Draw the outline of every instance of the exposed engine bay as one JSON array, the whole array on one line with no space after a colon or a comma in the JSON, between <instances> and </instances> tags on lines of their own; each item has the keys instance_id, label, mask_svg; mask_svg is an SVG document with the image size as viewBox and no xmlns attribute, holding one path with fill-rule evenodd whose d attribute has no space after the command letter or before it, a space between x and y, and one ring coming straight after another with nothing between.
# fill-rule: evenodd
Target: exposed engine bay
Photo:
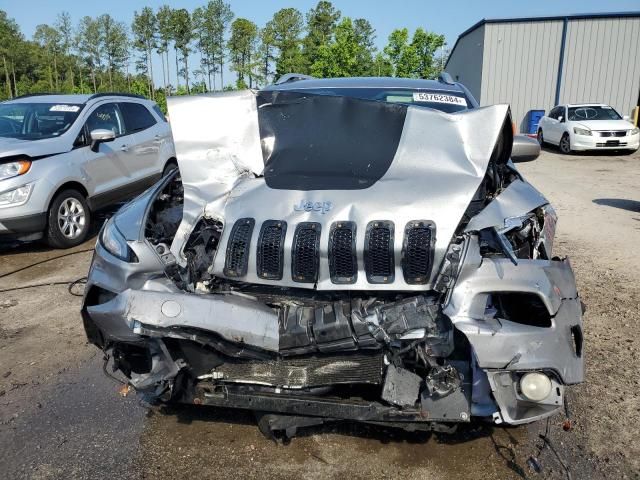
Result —
<instances>
[{"instance_id":1,"label":"exposed engine bay","mask_svg":"<svg viewBox=\"0 0 640 480\"><path fill-rule=\"evenodd\" d=\"M239 94L177 100L170 107L181 171L166 179L115 217L114 225L140 262L121 265L99 241L82 313L89 340L104 350L114 372L119 370L137 390L159 400L249 409L259 413L262 431L282 430L291 436L297 427L344 419L383 424L409 429L449 431L475 417L498 423L521 424L549 416L563 406L565 386L583 381L581 307L569 261L552 257L556 215L546 199L521 177L510 160L513 137L508 109L497 106L453 115L418 108L312 95ZM352 180L343 181L342 158L320 169L315 162L300 168L294 161L312 145L319 145L320 154L352 155L378 135L377 120L390 126L365 160L378 165L372 170L351 161ZM223 124L206 126L209 137L188 119L214 105L228 114ZM347 128L348 142L336 137L329 147L311 126L316 122ZM129 228L136 214L144 219L140 228ZM358 128L359 115L367 119L369 128ZM430 164L430 154L442 159L438 165Z\"/></svg>"}]
</instances>

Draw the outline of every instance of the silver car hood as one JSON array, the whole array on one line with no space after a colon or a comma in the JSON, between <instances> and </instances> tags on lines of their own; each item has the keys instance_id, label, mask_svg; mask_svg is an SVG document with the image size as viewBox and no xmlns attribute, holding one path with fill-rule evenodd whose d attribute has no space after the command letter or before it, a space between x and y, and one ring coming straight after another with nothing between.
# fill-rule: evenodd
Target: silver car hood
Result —
<instances>
[{"instance_id":1,"label":"silver car hood","mask_svg":"<svg viewBox=\"0 0 640 480\"><path fill-rule=\"evenodd\" d=\"M306 190L270 188L262 175L265 163L263 152L264 143L278 142L277 138L265 138L261 141L255 91L243 91L188 97L172 97L167 101L184 189L184 216L171 248L179 263L186 263L181 251L198 220L204 216L222 220L224 229L211 272L224 278L225 251L231 228L241 218L255 218L255 230L251 240L247 274L241 280L247 282L323 290L423 290L431 287L442 259L466 209L482 181L502 127L509 117L508 105L491 106L451 114L420 107L408 106L398 146L390 166L381 178L368 188L351 190ZM412 285L405 282L401 266L401 254L405 225L415 220L428 220L436 225L433 266L428 284ZM365 230L369 222L390 221L394 223L395 281L388 284L369 284L363 268ZM332 283L326 258L331 224L346 221L354 222L357 227L356 246L359 272L356 283L343 285ZM321 228L318 284L303 284L293 281L291 273L291 258L286 249L292 244L295 228L301 222L316 222ZM287 222L283 275L282 280L274 281L258 277L256 269L256 251L260 227L267 219ZM297 208L302 204L311 208Z\"/></svg>"},{"instance_id":2,"label":"silver car hood","mask_svg":"<svg viewBox=\"0 0 640 480\"><path fill-rule=\"evenodd\" d=\"M0 161L5 157L11 157L21 155L32 157L39 157L64 153L70 150L71 146L67 137L63 135L60 137L36 140L28 140L0 137Z\"/></svg>"}]
</instances>

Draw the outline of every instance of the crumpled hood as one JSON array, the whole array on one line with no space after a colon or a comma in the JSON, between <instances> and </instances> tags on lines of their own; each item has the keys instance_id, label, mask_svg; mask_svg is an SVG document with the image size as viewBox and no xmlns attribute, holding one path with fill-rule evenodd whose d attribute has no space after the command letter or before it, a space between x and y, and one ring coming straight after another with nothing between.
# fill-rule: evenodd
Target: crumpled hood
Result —
<instances>
[{"instance_id":1,"label":"crumpled hood","mask_svg":"<svg viewBox=\"0 0 640 480\"><path fill-rule=\"evenodd\" d=\"M291 246L296 228L301 222L314 222L320 229L320 271L315 288L319 290L354 289L424 289L426 285L410 285L405 282L401 266L405 226L417 220L432 222L436 226L433 265L438 266L467 207L483 178L502 127L510 118L508 105L499 105L450 114L420 107L404 106L335 97L306 96L290 101L256 101L256 92L245 91L213 95L169 98L168 106L185 193L184 218L171 248L179 262L185 262L180 253L194 226L203 215L221 219L225 225L212 270L218 276L224 276L225 250L233 224L241 218L255 219L255 231L251 240L248 272L243 281L254 283L275 283L259 277L255 269L258 234L264 221L275 220L286 223L284 276L277 284L311 288L315 286L296 283L291 277L291 260L286 249ZM353 222L357 230L355 243L359 267L362 272L366 227L377 221L390 221L394 226L395 280L393 284L371 285L363 271L351 285L337 285L331 281L326 257L331 226L343 222ZM331 174L317 183L314 176L305 175L308 157L313 158L312 169L323 159L303 152L321 148L340 157L345 148L355 155L368 142L374 142L376 133L384 135L384 129L393 129L392 121L400 123L386 170L369 173L377 166L355 159L346 168L359 180L343 188L331 188ZM297 183L283 189L280 174ZM345 128L353 138L356 148L343 138ZM315 131L325 136L320 147L318 138L309 135ZM301 167L297 172L291 158L299 158ZM371 129L370 136L360 136L360 130ZM433 268L429 284L434 280L438 268ZM379 111L389 115L375 118ZM360 108L367 111L359 118ZM277 128L270 123L282 122ZM368 150L369 159L376 156Z\"/></svg>"},{"instance_id":2,"label":"crumpled hood","mask_svg":"<svg viewBox=\"0 0 640 480\"><path fill-rule=\"evenodd\" d=\"M0 137L0 163L4 157L11 157L19 155L25 155L34 158L64 153L71 149L70 141L64 136L55 138L36 140L28 140Z\"/></svg>"}]
</instances>

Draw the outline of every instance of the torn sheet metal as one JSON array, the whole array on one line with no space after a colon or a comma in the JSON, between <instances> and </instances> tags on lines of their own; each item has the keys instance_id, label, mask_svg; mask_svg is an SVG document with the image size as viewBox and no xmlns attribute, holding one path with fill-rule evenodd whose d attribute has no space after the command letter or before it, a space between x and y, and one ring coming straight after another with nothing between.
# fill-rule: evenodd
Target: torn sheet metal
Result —
<instances>
[{"instance_id":1,"label":"torn sheet metal","mask_svg":"<svg viewBox=\"0 0 640 480\"><path fill-rule=\"evenodd\" d=\"M259 226L269 220L278 220L290 226L286 231L283 276L277 285L324 290L423 290L431 285L437 269L433 269L429 282L418 285L405 283L401 267L402 230L410 221L425 219L435 223L436 235L433 265L439 265L457 225L484 176L500 131L509 116L507 105L499 105L450 114L424 108L394 105L404 116L393 158L381 177L379 170L361 179L365 188L343 189L344 185L329 189L326 181L317 189L303 187L280 189L279 179L256 177L260 161L273 160L268 152L278 152L279 138L270 134L280 129L258 124L258 110L250 105L257 100L252 92L239 92L232 95L193 97L187 100L170 99L169 108L180 166L185 186L184 219L172 247L172 253L178 255L198 216L203 214L217 216L226 224L211 273L224 278L225 253L232 225L241 218L255 218L256 232L251 239L247 273L241 280L256 284L274 284L273 280L261 278L256 269ZM348 125L353 130L352 118L357 117L359 110L388 112L389 104L354 99L334 105L313 125L308 113L316 102L333 101L332 97L307 95L284 107L290 132L286 135L289 146L296 152L294 138L308 142L298 148L313 149L316 145L308 144L309 136L302 133L309 129L322 130L328 138ZM364 272L365 231L369 222L392 219L399 234L394 239L395 262L393 283L370 284ZM328 237L333 222L354 222L357 226L356 245L359 271L354 283L337 285L330 280L327 253ZM307 284L294 281L291 271L291 248L296 225L302 222L316 222L320 228L320 264L317 282ZM301 172L295 172L290 161L280 155L278 162L285 177L304 176L305 160L300 160ZM355 158L353 168L359 171L368 157ZM327 209L295 208L300 205L331 205ZM324 173L325 179L341 173L330 169ZM248 168L252 174L244 174L239 165ZM375 129L380 128L379 121L373 118ZM312 162L311 172L319 173ZM217 129L217 125L227 122L224 128ZM275 108L264 103L260 108ZM331 154L325 145L325 156ZM364 119L362 129L368 128ZM216 119L209 127L209 119Z\"/></svg>"},{"instance_id":2,"label":"torn sheet metal","mask_svg":"<svg viewBox=\"0 0 640 480\"><path fill-rule=\"evenodd\" d=\"M525 215L530 212L541 206L549 203L547 199L536 189L532 185L525 181L519 180L515 180L480 212L471 219L465 229L465 232L478 231L490 227L504 227L506 219Z\"/></svg>"},{"instance_id":3,"label":"torn sheet metal","mask_svg":"<svg viewBox=\"0 0 640 480\"><path fill-rule=\"evenodd\" d=\"M228 295L212 297L191 294L136 290L126 290L110 301L100 305L87 307L88 312L98 325L114 325L114 319L123 319L134 334L142 333L135 330L147 326L168 330L177 327L196 329L214 332L229 341L277 353L279 344L278 314L264 304L246 298Z\"/></svg>"}]
</instances>

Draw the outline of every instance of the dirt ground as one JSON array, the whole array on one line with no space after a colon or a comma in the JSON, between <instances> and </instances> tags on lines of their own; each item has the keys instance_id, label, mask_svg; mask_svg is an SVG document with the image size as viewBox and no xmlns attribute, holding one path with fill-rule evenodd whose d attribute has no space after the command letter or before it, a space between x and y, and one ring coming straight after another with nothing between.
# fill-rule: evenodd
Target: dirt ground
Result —
<instances>
[{"instance_id":1,"label":"dirt ground","mask_svg":"<svg viewBox=\"0 0 640 480\"><path fill-rule=\"evenodd\" d=\"M251 415L237 411L200 408L161 409L149 407L132 393L122 396L117 385L102 374L102 355L86 343L79 313L80 298L69 294L66 284L86 274L95 237L73 251L82 252L37 264L69 252L51 251L37 244L0 244L0 478L70 479L101 478L137 479L188 478L372 478L435 479L468 478L497 479L568 479L560 462L549 447L542 450L539 436L547 422L516 428L496 428L479 424L449 436L405 433L388 429L346 424L307 429L286 445L277 445L261 436ZM545 151L537 161L518 166L522 173L550 199L560 215L555 254L570 256L577 276L580 293L588 309L585 316L586 383L569 390L572 430L562 431L563 414L549 421L550 439L562 462L570 469L573 479L640 478L640 374L638 370L640 339L637 311L640 301L640 257L635 250L640 241L640 155L560 155L553 150ZM527 462L530 456L537 457L543 469L537 474ZM48 284L40 287L2 291L34 284Z\"/></svg>"}]
</instances>

